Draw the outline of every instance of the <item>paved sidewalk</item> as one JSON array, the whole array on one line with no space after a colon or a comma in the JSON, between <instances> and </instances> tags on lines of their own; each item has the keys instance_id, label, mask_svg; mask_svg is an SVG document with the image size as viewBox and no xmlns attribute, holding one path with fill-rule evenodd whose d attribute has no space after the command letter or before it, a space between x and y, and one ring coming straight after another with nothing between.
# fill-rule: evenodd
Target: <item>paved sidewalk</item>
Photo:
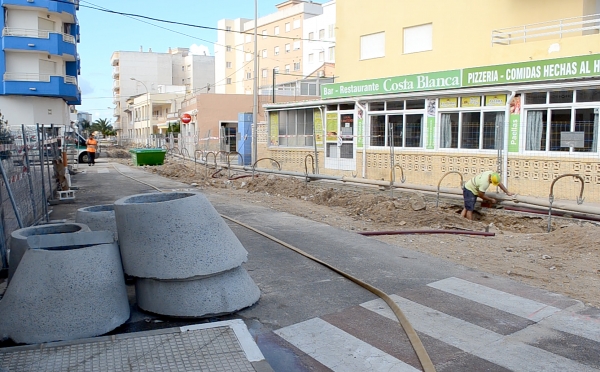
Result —
<instances>
[{"instance_id":1,"label":"paved sidewalk","mask_svg":"<svg viewBox=\"0 0 600 372\"><path fill-rule=\"evenodd\" d=\"M73 341L14 347L0 349L0 371L21 372L52 372L75 371L105 372L134 371L147 372L160 371L255 372L268 372L272 371L242 320L232 320L173 328L99 337Z\"/></svg>"}]
</instances>

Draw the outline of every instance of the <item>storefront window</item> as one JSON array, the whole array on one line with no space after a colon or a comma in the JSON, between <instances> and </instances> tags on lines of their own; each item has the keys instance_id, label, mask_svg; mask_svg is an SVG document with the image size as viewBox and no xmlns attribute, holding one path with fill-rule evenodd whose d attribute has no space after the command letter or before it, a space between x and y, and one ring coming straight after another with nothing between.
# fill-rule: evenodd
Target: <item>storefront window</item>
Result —
<instances>
[{"instance_id":1,"label":"storefront window","mask_svg":"<svg viewBox=\"0 0 600 372\"><path fill-rule=\"evenodd\" d=\"M390 101L386 102L386 108L388 111L395 110L403 110L404 108L404 101Z\"/></svg>"},{"instance_id":2,"label":"storefront window","mask_svg":"<svg viewBox=\"0 0 600 372\"><path fill-rule=\"evenodd\" d=\"M314 132L314 121L313 117L314 113L314 109L305 109L301 110L293 110L279 111L278 114L278 134L279 146L286 147L308 147L313 146Z\"/></svg>"},{"instance_id":3,"label":"storefront window","mask_svg":"<svg viewBox=\"0 0 600 372\"><path fill-rule=\"evenodd\" d=\"M423 99L419 99L421 100L407 100L406 103L406 108L407 110L416 109L424 109L425 107L425 100Z\"/></svg>"},{"instance_id":4,"label":"storefront window","mask_svg":"<svg viewBox=\"0 0 600 372\"><path fill-rule=\"evenodd\" d=\"M501 111L487 112L473 111L475 112L447 113L441 113L440 134L440 148L482 149L489 149L491 150L501 148L505 114Z\"/></svg>"},{"instance_id":5,"label":"storefront window","mask_svg":"<svg viewBox=\"0 0 600 372\"><path fill-rule=\"evenodd\" d=\"M422 114L393 114L391 115L370 115L370 146L377 146L412 147L423 147L423 125L424 119Z\"/></svg>"},{"instance_id":6,"label":"storefront window","mask_svg":"<svg viewBox=\"0 0 600 372\"><path fill-rule=\"evenodd\" d=\"M532 92L534 93L529 93L525 94L525 104L546 104L547 102L547 92Z\"/></svg>"},{"instance_id":7,"label":"storefront window","mask_svg":"<svg viewBox=\"0 0 600 372\"><path fill-rule=\"evenodd\" d=\"M579 102L600 102L600 90L594 89L591 89L587 90L577 90L576 95L576 101Z\"/></svg>"},{"instance_id":8,"label":"storefront window","mask_svg":"<svg viewBox=\"0 0 600 372\"><path fill-rule=\"evenodd\" d=\"M583 132L584 136L584 147L573 148L573 152L594 152L598 151L598 133L599 129L598 116L598 108L566 109L551 109L540 110L528 110L526 122L526 150L533 151L570 151L570 147L561 147L561 136L563 132Z\"/></svg>"},{"instance_id":9,"label":"storefront window","mask_svg":"<svg viewBox=\"0 0 600 372\"><path fill-rule=\"evenodd\" d=\"M550 103L572 103L573 101L574 96L574 92L571 90L567 91L551 91L550 94Z\"/></svg>"},{"instance_id":10,"label":"storefront window","mask_svg":"<svg viewBox=\"0 0 600 372\"><path fill-rule=\"evenodd\" d=\"M385 109L385 103L383 102L371 102L373 103L369 103L369 110L372 111L384 111Z\"/></svg>"}]
</instances>

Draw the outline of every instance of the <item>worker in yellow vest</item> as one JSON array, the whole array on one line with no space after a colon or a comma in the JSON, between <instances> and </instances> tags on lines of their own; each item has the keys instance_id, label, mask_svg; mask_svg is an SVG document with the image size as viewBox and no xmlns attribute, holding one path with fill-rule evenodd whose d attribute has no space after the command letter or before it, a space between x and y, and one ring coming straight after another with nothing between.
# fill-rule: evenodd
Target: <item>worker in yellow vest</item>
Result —
<instances>
[{"instance_id":1,"label":"worker in yellow vest","mask_svg":"<svg viewBox=\"0 0 600 372\"><path fill-rule=\"evenodd\" d=\"M98 145L98 143L93 134L90 134L88 139L86 142L88 157L88 166L96 165L95 164L95 158Z\"/></svg>"}]
</instances>

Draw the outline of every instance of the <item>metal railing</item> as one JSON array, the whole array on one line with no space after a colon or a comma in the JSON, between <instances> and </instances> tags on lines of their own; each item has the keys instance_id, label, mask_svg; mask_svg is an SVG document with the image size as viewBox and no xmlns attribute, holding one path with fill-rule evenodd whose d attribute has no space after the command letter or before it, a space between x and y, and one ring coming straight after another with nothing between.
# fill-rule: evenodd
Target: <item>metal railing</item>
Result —
<instances>
[{"instance_id":1,"label":"metal railing","mask_svg":"<svg viewBox=\"0 0 600 372\"><path fill-rule=\"evenodd\" d=\"M72 35L62 33L49 30L30 29L20 28L4 27L2 33L3 36L28 37L34 38L49 39L51 33L58 34L62 35L63 41L70 43L75 44L75 37Z\"/></svg>"},{"instance_id":2,"label":"metal railing","mask_svg":"<svg viewBox=\"0 0 600 372\"><path fill-rule=\"evenodd\" d=\"M63 75L64 76L56 75L45 74L33 73L11 72L6 72L3 76L5 81L22 81L45 82L50 82L52 76L58 76L64 78L65 83L77 85L77 78L73 76Z\"/></svg>"},{"instance_id":3,"label":"metal railing","mask_svg":"<svg viewBox=\"0 0 600 372\"><path fill-rule=\"evenodd\" d=\"M506 28L492 31L491 38L492 45L496 44L501 45L508 45L516 43L523 43L531 40L540 39L561 38L564 36L577 36L598 33L600 32L600 14L594 14L592 15L567 18Z\"/></svg>"}]
</instances>

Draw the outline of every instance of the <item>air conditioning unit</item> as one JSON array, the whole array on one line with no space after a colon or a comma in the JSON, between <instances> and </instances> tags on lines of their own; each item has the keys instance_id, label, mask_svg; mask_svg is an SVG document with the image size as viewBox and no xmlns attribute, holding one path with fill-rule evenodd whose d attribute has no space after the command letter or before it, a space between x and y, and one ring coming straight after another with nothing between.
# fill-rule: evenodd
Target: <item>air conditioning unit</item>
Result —
<instances>
[{"instance_id":1,"label":"air conditioning unit","mask_svg":"<svg viewBox=\"0 0 600 372\"><path fill-rule=\"evenodd\" d=\"M318 77L324 77L325 75L325 71L321 70L322 71L318 71Z\"/></svg>"}]
</instances>

